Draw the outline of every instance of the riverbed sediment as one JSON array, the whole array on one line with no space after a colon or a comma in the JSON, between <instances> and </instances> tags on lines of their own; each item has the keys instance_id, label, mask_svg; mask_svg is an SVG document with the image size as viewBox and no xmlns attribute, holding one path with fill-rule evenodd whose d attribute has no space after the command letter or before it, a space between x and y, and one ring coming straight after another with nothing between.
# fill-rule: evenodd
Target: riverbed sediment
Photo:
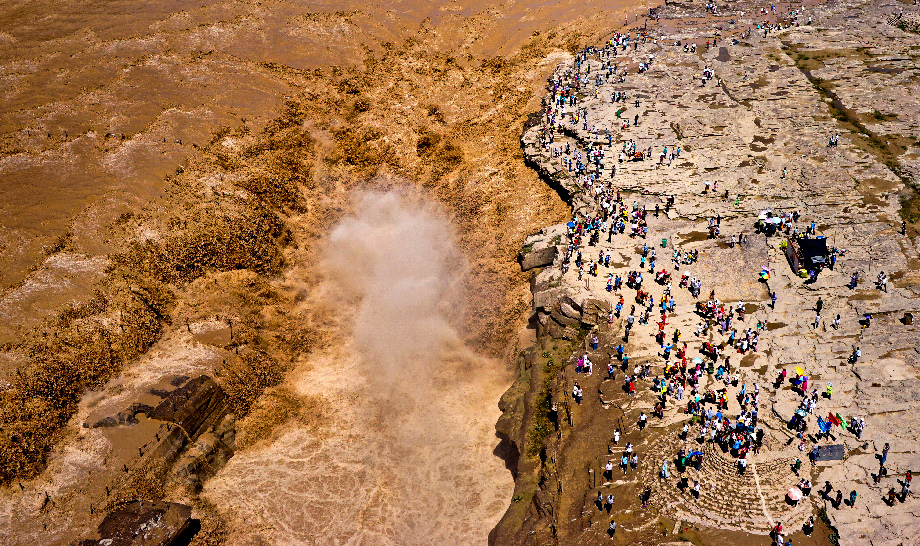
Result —
<instances>
[{"instance_id":1,"label":"riverbed sediment","mask_svg":"<svg viewBox=\"0 0 920 546\"><path fill-rule=\"evenodd\" d=\"M502 357L523 323L527 280L512 260L527 231L559 218L565 207L520 160L518 139L535 85L563 52L594 38L623 14L606 2L586 12L583 1L536 7L490 3L453 7L356 5L348 12L305 3L241 4L221 1L196 6L157 4L111 23L117 5L79 5L80 13L54 19L69 7L54 6L41 33L29 33L36 11L1 13L4 72L15 82L4 99L2 166L8 190L3 234L2 355L3 398L0 461L6 486L0 492L5 535L50 545L92 536L111 511L117 515L135 499L183 503L194 509L163 511L200 521L197 543L262 541L303 543L319 533L333 541L360 535L397 543L427 535L405 521L431 520L429 529L483 543L511 490L511 476L493 452L501 441L494 437L495 401L507 383ZM463 464L445 465L435 456L438 473L409 479L359 456L321 474L308 464L283 479L272 467L340 452L338 446L388 446L407 437L386 436L376 413L347 421L366 392L351 324L361 297L329 301L320 264L330 230L355 210L356 196L366 189L412 196L419 187L456 235L457 300L444 311L459 338L448 345L449 365L489 362L483 372L462 377L483 383L483 388L456 389L457 398L433 396L431 401L452 406L458 432L438 448L466 453ZM441 503L416 494L411 513L387 487L425 482L428 493L449 490L458 479L467 483L464 506L485 499L477 510L442 526ZM342 518L356 502L351 495L326 496L326 487L363 464L378 479L386 511L366 497L366 519ZM269 489L246 478L252 460L281 481ZM305 485L298 502L284 503L283 489L291 480ZM226 488L202 489L217 472ZM330 501L317 512L302 499ZM254 453L280 452L271 464Z\"/></svg>"}]
</instances>

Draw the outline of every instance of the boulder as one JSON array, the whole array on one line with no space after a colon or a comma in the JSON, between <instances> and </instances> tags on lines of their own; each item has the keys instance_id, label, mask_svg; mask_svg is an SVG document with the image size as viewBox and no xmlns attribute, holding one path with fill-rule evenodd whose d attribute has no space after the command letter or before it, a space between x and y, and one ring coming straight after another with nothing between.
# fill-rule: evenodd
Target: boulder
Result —
<instances>
[{"instance_id":1,"label":"boulder","mask_svg":"<svg viewBox=\"0 0 920 546\"><path fill-rule=\"evenodd\" d=\"M191 440L195 440L207 428L216 424L230 411L226 399L226 395L213 379L207 376L199 376L172 392L153 412L149 413L148 417L176 424L183 428Z\"/></svg>"},{"instance_id":2,"label":"boulder","mask_svg":"<svg viewBox=\"0 0 920 546\"><path fill-rule=\"evenodd\" d=\"M196 490L200 490L202 481L214 475L233 455L236 447L235 440L235 418L234 414L228 414L218 425L201 434L195 443L187 448L176 463L174 469L175 476L181 480L185 480L189 486Z\"/></svg>"},{"instance_id":3,"label":"boulder","mask_svg":"<svg viewBox=\"0 0 920 546\"><path fill-rule=\"evenodd\" d=\"M526 271L535 268L551 265L554 261L558 253L558 248L553 245L548 246L541 246L525 247L518 255L518 260L523 271Z\"/></svg>"},{"instance_id":4,"label":"boulder","mask_svg":"<svg viewBox=\"0 0 920 546\"><path fill-rule=\"evenodd\" d=\"M170 546L184 543L187 544L197 531L197 522L191 518L191 507L179 503L161 502L133 501L110 513L100 524L97 531L99 538L86 539L78 543L81 546Z\"/></svg>"},{"instance_id":5,"label":"boulder","mask_svg":"<svg viewBox=\"0 0 920 546\"><path fill-rule=\"evenodd\" d=\"M533 310L545 309L548 310L552 309L560 294L563 293L561 288L547 288L546 290L533 291Z\"/></svg>"},{"instance_id":6,"label":"boulder","mask_svg":"<svg viewBox=\"0 0 920 546\"><path fill-rule=\"evenodd\" d=\"M580 319L571 318L563 314L557 310L553 310L550 314L552 321L564 327L568 327L575 328L579 327L581 322Z\"/></svg>"},{"instance_id":7,"label":"boulder","mask_svg":"<svg viewBox=\"0 0 920 546\"><path fill-rule=\"evenodd\" d=\"M567 317L573 319L580 320L582 316L582 306L577 303L569 296L562 296L558 302L558 308L561 313Z\"/></svg>"},{"instance_id":8,"label":"boulder","mask_svg":"<svg viewBox=\"0 0 920 546\"><path fill-rule=\"evenodd\" d=\"M147 457L154 461L163 461L168 464L176 459L188 443L189 439L184 430L180 427L167 423L163 423L159 430L158 435L161 439L154 449L150 451Z\"/></svg>"}]
</instances>

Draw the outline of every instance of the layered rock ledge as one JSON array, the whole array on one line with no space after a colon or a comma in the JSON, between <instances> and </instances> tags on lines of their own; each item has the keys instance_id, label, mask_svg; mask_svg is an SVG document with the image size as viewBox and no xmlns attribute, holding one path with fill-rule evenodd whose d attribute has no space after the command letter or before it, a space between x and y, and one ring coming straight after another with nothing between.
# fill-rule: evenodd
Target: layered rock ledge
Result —
<instances>
[{"instance_id":1,"label":"layered rock ledge","mask_svg":"<svg viewBox=\"0 0 920 546\"><path fill-rule=\"evenodd\" d=\"M520 450L515 500L490 538L493 544L652 544L678 540L760 540L781 522L796 544L825 543L835 533L841 544L901 544L920 535L920 501L909 495L888 503L889 489L901 490L907 470L920 468L920 440L915 432L920 418L920 336L912 319L920 310L920 285L915 176L920 156L920 82L917 78L920 37L909 23L920 15L915 6L849 0L775 14L749 2L720 3L714 15L701 3L673 3L653 11L647 24L630 30L626 47L597 44L559 66L549 79L542 109L521 135L525 160L572 205L572 223L548 227L527 240L518 261L533 272L533 324L539 343L520 355L520 378L500 402L504 413L496 428ZM757 426L766 432L763 446L740 476L736 458L709 442L698 442L699 420L686 412L691 387L681 401L668 398L661 416L651 416L660 399L650 380L665 375L664 343L656 342L658 306L665 288L648 269L653 247L657 256L655 271L668 270L676 306L666 317L667 340L679 328L690 358L704 358L702 343L724 344L727 337L713 324L701 338L694 335L702 319L694 306L712 292L729 309L742 304L746 318L732 327L758 333L756 351L726 351L738 380L726 385L704 370L699 393L725 388L730 418L738 418L741 389L760 391ZM789 237L809 231L826 239L836 263L808 280L792 269L782 248ZM642 311L634 288L607 289L607 275L623 278L640 267L656 305L649 322L624 333L631 305ZM788 381L774 382L784 369L790 378L802 367L813 388L822 393L832 384L832 396L820 397L801 437L788 424L802 398ZM688 470L689 484L700 481L701 495L679 487L677 471L662 479L661 467L682 449L703 451L701 470ZM645 206L648 235L607 232L618 198L628 214ZM818 437L817 417L831 414L866 422L861 436L837 426L825 437ZM775 216L798 214L780 233L768 237L754 227L768 209ZM813 446L843 445L843 460L810 464L806 455ZM622 378L645 364L650 369L632 397L626 394ZM638 469L621 472L617 466L627 441L639 456ZM785 495L805 477L815 490L796 506ZM699 299L677 284L683 274L702 281ZM835 490L858 493L853 507L833 501ZM611 510L594 507L598 493L616 496ZM820 528L809 538L800 531L809 516ZM594 363L590 376L575 367L585 355ZM674 264L674 253L698 255L693 263ZM613 349L622 344L630 362L622 367ZM826 481L833 486L830 499L817 494ZM620 154L630 142L643 157ZM652 496L644 508L638 497L649 486ZM606 461L614 460L614 475L604 478ZM610 440L618 427L624 435L616 447ZM575 384L584 394L580 405L572 397ZM640 414L649 415L649 427L639 430ZM614 313L621 295L626 301L622 313ZM592 241L592 222L603 227ZM609 521L618 522L616 533L608 534ZM874 282L884 271L887 287ZM887 472L877 480L881 461ZM805 462L796 475L795 459Z\"/></svg>"}]
</instances>

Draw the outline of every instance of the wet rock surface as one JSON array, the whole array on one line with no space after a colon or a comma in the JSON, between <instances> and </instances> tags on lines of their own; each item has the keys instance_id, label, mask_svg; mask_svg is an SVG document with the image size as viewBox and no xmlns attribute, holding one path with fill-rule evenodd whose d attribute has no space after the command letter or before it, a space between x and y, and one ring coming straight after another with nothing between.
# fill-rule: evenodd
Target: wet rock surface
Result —
<instances>
[{"instance_id":1,"label":"wet rock surface","mask_svg":"<svg viewBox=\"0 0 920 546\"><path fill-rule=\"evenodd\" d=\"M138 501L129 503L107 515L98 528L99 539L86 539L79 542L78 546L168 546L182 544L183 536L194 530L194 522L191 516L191 507L182 504L166 502L148 502ZM184 537L186 544L189 537Z\"/></svg>"},{"instance_id":2,"label":"wet rock surface","mask_svg":"<svg viewBox=\"0 0 920 546\"><path fill-rule=\"evenodd\" d=\"M191 439L197 438L203 430L221 420L230 411L226 403L226 396L214 380L206 376L200 376L189 381L168 395L166 399L149 414L150 418L171 422L183 428Z\"/></svg>"},{"instance_id":3,"label":"wet rock surface","mask_svg":"<svg viewBox=\"0 0 920 546\"><path fill-rule=\"evenodd\" d=\"M171 545L181 535L187 535L186 541L197 532L191 522L191 508L181 504L156 502L143 496L157 489L159 483L179 483L193 491L200 490L202 481L215 474L232 457L235 450L236 421L226 401L226 395L213 379L204 375L193 378L181 376L164 376L153 386L132 394L127 398L136 400L125 410L117 411L117 404L97 409L83 425L88 428L102 428L111 447L112 459L86 495L90 514L101 513L108 506L109 512L99 527L100 539L86 540L79 544L116 545ZM122 489L130 502L126 504L114 495ZM155 407L149 404L156 399L162 399Z\"/></svg>"}]
</instances>

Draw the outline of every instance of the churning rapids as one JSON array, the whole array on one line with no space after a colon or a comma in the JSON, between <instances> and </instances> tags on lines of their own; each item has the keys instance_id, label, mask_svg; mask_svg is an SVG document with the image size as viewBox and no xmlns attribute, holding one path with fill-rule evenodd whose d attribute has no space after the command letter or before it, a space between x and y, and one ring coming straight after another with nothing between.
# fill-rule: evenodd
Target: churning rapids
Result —
<instances>
[{"instance_id":1,"label":"churning rapids","mask_svg":"<svg viewBox=\"0 0 920 546\"><path fill-rule=\"evenodd\" d=\"M23 412L13 396L0 411L5 430L21 426L28 443L0 432L0 466L12 487L0 487L0 543L66 544L92 534L118 493L190 504L202 522L201 541L235 544L483 544L511 501L513 483L494 430L498 400L512 380L507 363L530 310L528 278L513 259L526 235L569 214L566 204L523 163L519 139L526 115L539 109L539 91L553 66L577 47L603 38L629 15L648 11L630 0L535 2L364 2L181 0L107 2L9 2L0 7L0 205L0 382L8 395L24 365L56 377L28 352L38 345L48 348L48 363L62 362L79 343L55 344L52 340L93 332L105 365L69 369L84 380L51 412ZM247 350L228 326L231 320L276 367L273 378L241 405L238 450L201 491L161 479L123 485L145 471L141 453L156 427L92 428L96 415L118 413L169 375L219 376ZM254 434L258 393L270 388L302 397L320 406L316 419L301 415L265 424L265 435ZM299 331L323 340L314 351L289 342ZM174 242L189 252L130 254ZM135 273L148 285L141 303ZM132 327L133 309L148 313ZM241 226L253 237L237 245Z\"/></svg>"},{"instance_id":2,"label":"churning rapids","mask_svg":"<svg viewBox=\"0 0 920 546\"><path fill-rule=\"evenodd\" d=\"M319 306L357 300L356 310L342 307L352 322L338 344L326 354L312 356L295 374L294 383L302 395L323 395L335 404L334 423L319 436L306 428L293 427L272 442L238 454L206 487L205 495L216 504L229 507L232 522L244 522L243 534L263 535L273 543L382 544L482 543L507 506L512 488L511 476L493 450L499 445L493 427L499 413L494 403L510 381L502 363L476 355L464 346L451 322L463 298L458 289L464 269L449 223L435 205L405 194L372 192L360 194L355 215L345 218L332 230L322 263L328 279Z\"/></svg>"}]
</instances>

